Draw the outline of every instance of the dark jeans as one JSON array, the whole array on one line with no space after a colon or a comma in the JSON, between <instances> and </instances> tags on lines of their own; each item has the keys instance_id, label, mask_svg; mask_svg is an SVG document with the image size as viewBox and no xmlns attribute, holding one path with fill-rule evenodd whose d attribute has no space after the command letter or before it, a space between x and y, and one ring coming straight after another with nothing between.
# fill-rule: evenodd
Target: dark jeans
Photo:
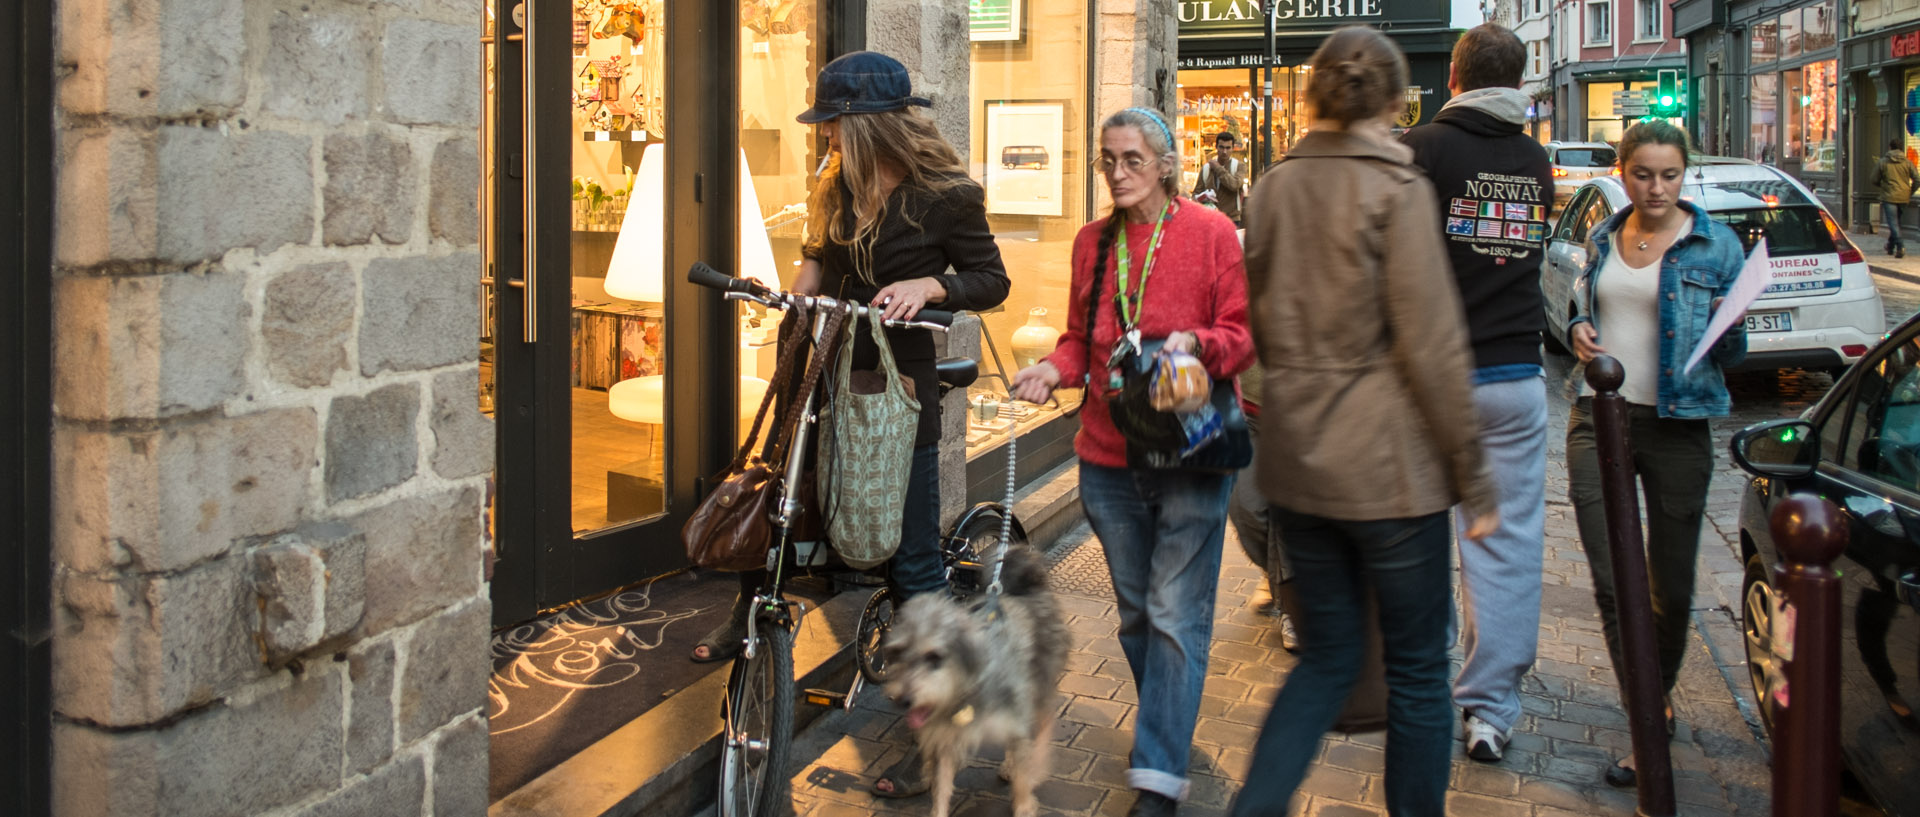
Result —
<instances>
[{"instance_id":1,"label":"dark jeans","mask_svg":"<svg viewBox=\"0 0 1920 817\"><path fill-rule=\"evenodd\" d=\"M1300 514L1276 507L1270 512L1287 544L1300 611L1301 659L1277 695L1255 746L1249 779L1230 809L1234 817L1281 815L1318 751L1323 734L1334 725L1363 666L1367 644L1365 603L1370 589L1377 600L1388 688L1388 727L1384 792L1389 813L1397 817L1437 817L1444 814L1452 733L1447 631L1450 618L1450 527L1446 511L1403 520L1345 521Z\"/></svg>"},{"instance_id":2,"label":"dark jeans","mask_svg":"<svg viewBox=\"0 0 1920 817\"><path fill-rule=\"evenodd\" d=\"M1904 205L1882 201L1880 205L1882 217L1882 223L1888 233L1886 248L1889 252L1896 248L1904 249L1904 244L1901 233L1900 226L1901 209Z\"/></svg>"},{"instance_id":3,"label":"dark jeans","mask_svg":"<svg viewBox=\"0 0 1920 817\"><path fill-rule=\"evenodd\" d=\"M939 450L937 443L915 447L906 495L899 548L888 563L890 580L901 595L896 601L903 601L913 595L941 588L946 583L940 548Z\"/></svg>"},{"instance_id":4,"label":"dark jeans","mask_svg":"<svg viewBox=\"0 0 1920 817\"><path fill-rule=\"evenodd\" d=\"M915 447L903 513L900 545L887 564L889 581L900 595L894 600L899 603L915 594L940 588L946 583L940 545L939 449L937 444ZM766 570L742 571L740 580L741 596L735 604L743 604L768 580Z\"/></svg>"},{"instance_id":5,"label":"dark jeans","mask_svg":"<svg viewBox=\"0 0 1920 817\"><path fill-rule=\"evenodd\" d=\"M1686 650L1704 506L1715 462L1708 420L1659 418L1655 407L1629 404L1628 413L1632 465L1644 493L1647 567L1663 690L1672 691ZM1617 677L1624 679L1612 557L1609 545L1590 398L1582 397L1571 408L1567 442L1569 492L1603 623L1603 630Z\"/></svg>"}]
</instances>

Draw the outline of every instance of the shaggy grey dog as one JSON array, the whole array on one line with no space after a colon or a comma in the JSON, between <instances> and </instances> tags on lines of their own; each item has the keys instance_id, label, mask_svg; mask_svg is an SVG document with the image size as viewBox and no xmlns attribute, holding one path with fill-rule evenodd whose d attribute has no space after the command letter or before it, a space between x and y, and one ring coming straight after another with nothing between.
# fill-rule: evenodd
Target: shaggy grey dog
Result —
<instances>
[{"instance_id":1,"label":"shaggy grey dog","mask_svg":"<svg viewBox=\"0 0 1920 817\"><path fill-rule=\"evenodd\" d=\"M1046 587L1047 574L1041 558L1026 547L1012 547L1002 572L1003 591L996 608L986 609L984 595L962 603L943 593L922 593L902 605L883 646L888 668L887 693L908 708L907 718L931 773L935 817L948 816L956 770L986 741L1005 745L1007 760L1001 771L1011 781L1014 817L1031 817L1038 812L1033 788L1048 775L1050 742L1058 707L1058 688L1068 648L1068 634L1054 597Z\"/></svg>"}]
</instances>

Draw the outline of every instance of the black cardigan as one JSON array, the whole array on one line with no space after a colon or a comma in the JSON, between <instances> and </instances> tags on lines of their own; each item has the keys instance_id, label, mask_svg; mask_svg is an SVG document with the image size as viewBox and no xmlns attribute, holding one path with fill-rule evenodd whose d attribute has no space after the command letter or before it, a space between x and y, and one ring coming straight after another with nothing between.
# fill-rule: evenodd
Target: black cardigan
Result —
<instances>
[{"instance_id":1,"label":"black cardigan","mask_svg":"<svg viewBox=\"0 0 1920 817\"><path fill-rule=\"evenodd\" d=\"M886 285L915 278L936 277L947 291L945 302L928 305L936 309L979 311L1000 305L1006 298L1011 284L986 218L983 189L970 181L938 194L901 184L891 195L872 250L871 265L877 286L865 284L854 271L850 246L828 242L816 255L822 266L821 294L867 303ZM922 408L915 440L916 447L937 444L940 434L938 388L934 365L935 345L929 329L889 329L888 339L903 375L911 378ZM879 367L877 348L862 327L855 345L853 367L871 370ZM843 210L843 220L851 230L853 216L850 208ZM841 179L842 202L851 195Z\"/></svg>"}]
</instances>

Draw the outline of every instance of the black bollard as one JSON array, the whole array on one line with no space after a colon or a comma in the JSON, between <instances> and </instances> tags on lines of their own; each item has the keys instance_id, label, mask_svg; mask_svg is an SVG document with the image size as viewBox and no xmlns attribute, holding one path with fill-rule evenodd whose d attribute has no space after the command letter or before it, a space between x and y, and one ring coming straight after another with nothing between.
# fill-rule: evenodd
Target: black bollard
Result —
<instances>
[{"instance_id":1,"label":"black bollard","mask_svg":"<svg viewBox=\"0 0 1920 817\"><path fill-rule=\"evenodd\" d=\"M1592 405L1610 551L1612 559L1617 618L1619 622L1623 666L1617 668L1629 722L1635 765L1640 817L1674 817L1675 797L1664 711L1664 700L1650 599L1650 591L1628 429L1627 404L1617 391L1624 379L1623 366L1611 356L1598 355L1586 366L1586 380L1596 393Z\"/></svg>"},{"instance_id":2,"label":"black bollard","mask_svg":"<svg viewBox=\"0 0 1920 817\"><path fill-rule=\"evenodd\" d=\"M1839 747L1840 581L1830 564L1844 552L1848 538L1847 520L1830 502L1810 495L1796 494L1780 500L1769 514L1769 527L1783 560L1772 568L1779 608L1771 615L1776 639L1791 639L1787 650L1776 640L1775 652L1783 661L1782 681L1767 693L1773 707L1774 741L1772 776L1773 814L1777 817L1828 817L1838 814L1842 761Z\"/></svg>"}]
</instances>

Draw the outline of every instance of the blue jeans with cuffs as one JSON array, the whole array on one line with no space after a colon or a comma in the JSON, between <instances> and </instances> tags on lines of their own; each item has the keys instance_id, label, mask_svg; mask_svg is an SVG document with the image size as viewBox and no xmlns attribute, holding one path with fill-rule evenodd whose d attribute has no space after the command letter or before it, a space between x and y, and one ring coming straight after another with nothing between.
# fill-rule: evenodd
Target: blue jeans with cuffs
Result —
<instances>
[{"instance_id":1,"label":"blue jeans with cuffs","mask_svg":"<svg viewBox=\"0 0 1920 817\"><path fill-rule=\"evenodd\" d=\"M1228 503L1235 475L1104 467L1082 462L1080 468L1081 499L1090 524L1105 553L1120 616L1118 639L1129 664L1139 701L1127 780L1128 786L1180 800L1187 796L1189 758L1207 670Z\"/></svg>"}]
</instances>

